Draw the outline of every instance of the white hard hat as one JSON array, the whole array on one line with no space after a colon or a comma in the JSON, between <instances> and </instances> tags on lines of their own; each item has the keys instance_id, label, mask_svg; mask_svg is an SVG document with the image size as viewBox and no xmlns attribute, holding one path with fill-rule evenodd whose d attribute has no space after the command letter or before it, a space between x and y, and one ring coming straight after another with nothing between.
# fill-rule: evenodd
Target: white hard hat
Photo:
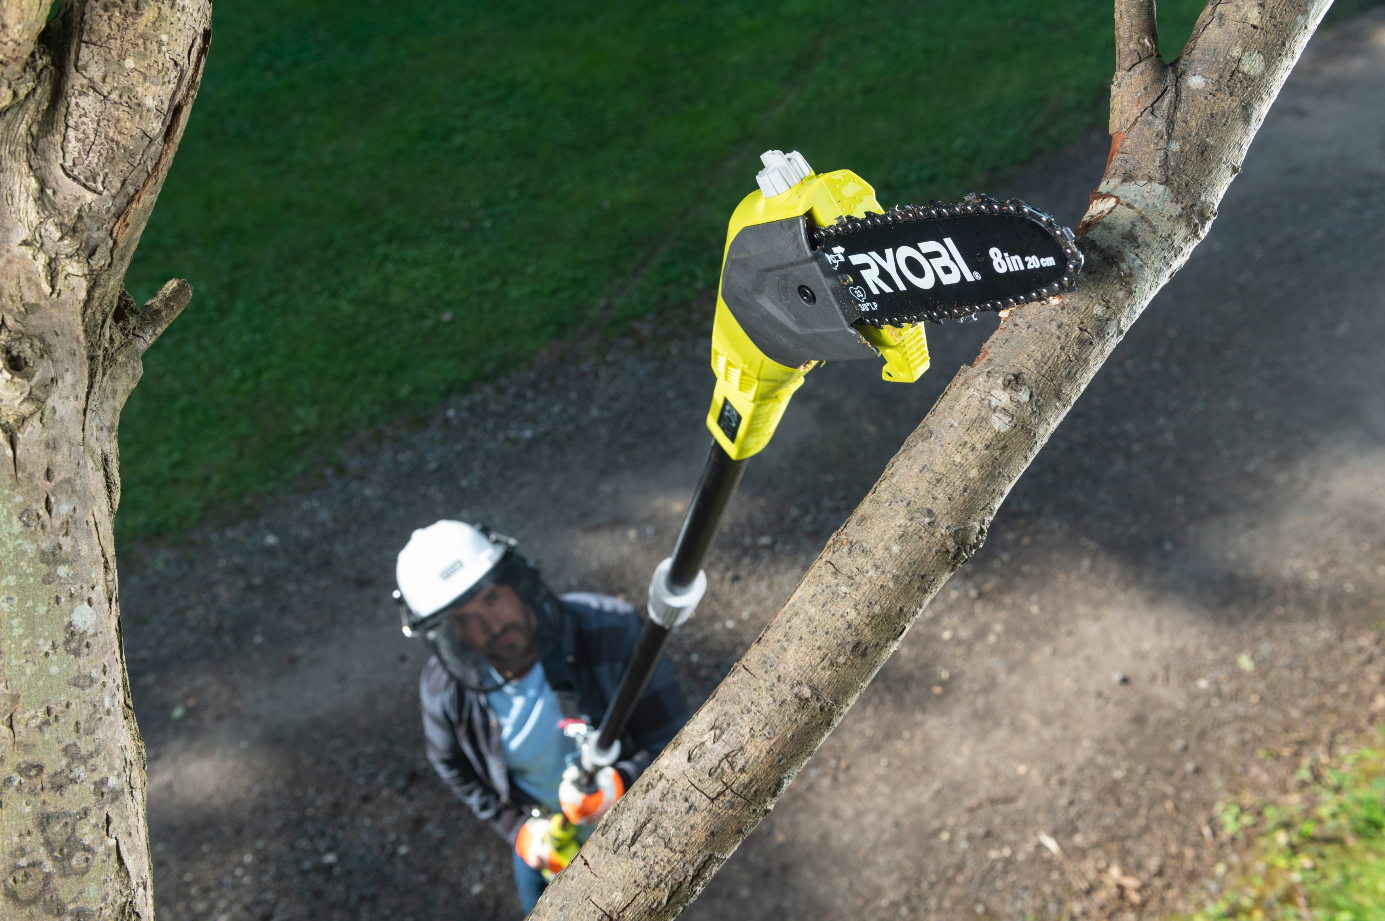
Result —
<instances>
[{"instance_id":1,"label":"white hard hat","mask_svg":"<svg viewBox=\"0 0 1385 921\"><path fill-rule=\"evenodd\" d=\"M505 539L495 540L486 532L466 523L449 520L441 520L425 528L415 530L408 543L398 555L396 571L397 581L403 600L416 618L422 620L444 609L479 583L494 568L510 547Z\"/></svg>"},{"instance_id":2,"label":"white hard hat","mask_svg":"<svg viewBox=\"0 0 1385 921\"><path fill-rule=\"evenodd\" d=\"M532 615L529 626L535 656L543 656L561 640L564 627L563 607L532 565L514 550L517 541L492 532L483 524L475 526L444 519L415 532L398 557L396 571L399 588L393 593L399 608L404 635L423 639L449 674L463 686L475 691L490 692L510 680L492 667L485 650L472 647L462 633L448 626L455 611L493 583L509 586Z\"/></svg>"}]
</instances>

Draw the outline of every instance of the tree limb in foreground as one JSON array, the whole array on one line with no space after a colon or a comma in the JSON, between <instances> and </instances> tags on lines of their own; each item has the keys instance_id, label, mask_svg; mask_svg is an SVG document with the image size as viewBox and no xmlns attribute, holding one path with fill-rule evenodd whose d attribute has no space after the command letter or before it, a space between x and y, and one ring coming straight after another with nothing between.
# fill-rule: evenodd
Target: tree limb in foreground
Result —
<instances>
[{"instance_id":1,"label":"tree limb in foreground","mask_svg":"<svg viewBox=\"0 0 1385 921\"><path fill-rule=\"evenodd\" d=\"M121 283L179 143L197 92L210 39L210 0L66 0L50 22L50 0L0 0L0 433L0 779L0 918L153 918L146 821L144 748L134 718L122 653L112 524L119 498L117 430L120 411L142 372L141 355L192 296L187 282L170 282L141 311Z\"/></svg>"},{"instance_id":2,"label":"tree limb in foreground","mask_svg":"<svg viewBox=\"0 0 1385 921\"><path fill-rule=\"evenodd\" d=\"M801 581L784 606L703 707L605 819L574 861L546 891L532 919L666 919L679 915L766 814L895 648L904 633L951 574L981 546L1000 503L1155 293L1175 274L1204 235L1260 124L1331 0L1214 0L1204 10L1180 59L1166 66L1158 54L1152 0L1116 0L1117 72L1112 86L1110 160L1077 233L1087 264L1075 294L1020 309L1003 321L971 367L964 367Z\"/></svg>"}]
</instances>

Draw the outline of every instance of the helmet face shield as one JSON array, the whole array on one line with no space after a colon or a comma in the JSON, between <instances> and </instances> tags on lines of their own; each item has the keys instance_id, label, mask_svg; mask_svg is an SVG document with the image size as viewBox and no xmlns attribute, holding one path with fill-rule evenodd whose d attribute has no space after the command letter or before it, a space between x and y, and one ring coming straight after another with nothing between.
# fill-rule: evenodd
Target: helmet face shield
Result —
<instances>
[{"instance_id":1,"label":"helmet face shield","mask_svg":"<svg viewBox=\"0 0 1385 921\"><path fill-rule=\"evenodd\" d=\"M416 627L451 676L469 690L484 692L496 690L512 678L526 672L561 639L563 615L559 602L527 560L509 550L487 575L463 595Z\"/></svg>"}]
</instances>

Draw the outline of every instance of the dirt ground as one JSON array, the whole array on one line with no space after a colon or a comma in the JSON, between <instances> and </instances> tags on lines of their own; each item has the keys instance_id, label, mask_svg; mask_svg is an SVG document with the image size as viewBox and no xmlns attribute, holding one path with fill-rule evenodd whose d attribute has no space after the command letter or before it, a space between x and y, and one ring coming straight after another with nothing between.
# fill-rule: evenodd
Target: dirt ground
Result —
<instances>
[{"instance_id":1,"label":"dirt ground","mask_svg":"<svg viewBox=\"0 0 1385 921\"><path fill-rule=\"evenodd\" d=\"M943 590L851 713L686 916L693 918L1150 918L1218 891L1239 860L1215 816L1218 799L1244 792L1287 797L1302 759L1327 759L1381 719L1385 580L1385 258L1385 9L1317 36L1261 131L1208 239L1133 330L1004 506L987 545ZM425 649L401 636L390 597L394 556L412 530L443 516L484 521L517 538L556 588L619 592L640 604L653 565L669 551L709 439L701 423L712 391L704 337L665 339L652 327L614 344L575 343L509 379L456 400L427 421L359 446L319 484L194 532L175 545L122 548L124 633L139 722L148 744L149 808L157 902L162 919L515 919L508 847L445 792L424 760L415 688ZM753 461L709 561L709 599L670 646L689 697L698 704L750 643L960 365L972 359L995 322L929 327L934 369L914 387L882 383L875 363L835 363L811 374L771 447ZM1106 139L1100 136L1011 185L1074 225L1103 167Z\"/></svg>"}]
</instances>

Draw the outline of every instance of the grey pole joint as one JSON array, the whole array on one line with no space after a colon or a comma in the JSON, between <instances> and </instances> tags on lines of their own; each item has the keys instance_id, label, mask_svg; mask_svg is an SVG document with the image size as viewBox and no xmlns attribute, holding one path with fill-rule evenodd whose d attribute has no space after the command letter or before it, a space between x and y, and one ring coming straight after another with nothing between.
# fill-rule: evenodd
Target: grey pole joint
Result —
<instances>
[{"instance_id":1,"label":"grey pole joint","mask_svg":"<svg viewBox=\"0 0 1385 921\"><path fill-rule=\"evenodd\" d=\"M648 596L647 611L650 620L669 630L675 629L690 617L704 596L708 584L704 569L699 571L692 584L680 592L675 590L668 579L673 557L665 558L657 567L651 581Z\"/></svg>"}]
</instances>

